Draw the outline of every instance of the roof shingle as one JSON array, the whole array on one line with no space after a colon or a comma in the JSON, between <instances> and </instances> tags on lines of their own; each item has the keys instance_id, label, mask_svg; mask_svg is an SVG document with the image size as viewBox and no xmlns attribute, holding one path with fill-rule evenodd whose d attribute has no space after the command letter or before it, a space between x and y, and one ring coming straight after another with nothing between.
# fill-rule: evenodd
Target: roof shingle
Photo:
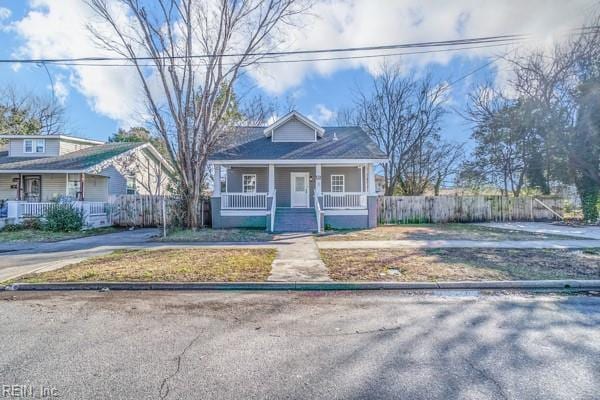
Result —
<instances>
[{"instance_id":1,"label":"roof shingle","mask_svg":"<svg viewBox=\"0 0 600 400\"><path fill-rule=\"evenodd\" d=\"M251 127L240 129L235 136L235 143L225 146L224 150L218 151L209 158L213 161L259 160L292 160L315 159L388 159L385 155L360 127L324 127L326 134L315 142L274 142L263 134L264 127Z\"/></svg>"}]
</instances>

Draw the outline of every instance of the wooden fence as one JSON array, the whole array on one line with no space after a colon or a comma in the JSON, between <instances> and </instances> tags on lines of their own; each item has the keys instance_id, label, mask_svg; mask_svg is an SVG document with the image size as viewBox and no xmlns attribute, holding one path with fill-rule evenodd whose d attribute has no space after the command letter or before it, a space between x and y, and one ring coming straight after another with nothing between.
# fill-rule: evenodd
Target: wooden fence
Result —
<instances>
[{"instance_id":1,"label":"wooden fence","mask_svg":"<svg viewBox=\"0 0 600 400\"><path fill-rule=\"evenodd\" d=\"M173 197L161 196L139 195L118 195L111 198L109 204L113 224L117 226L154 227L163 225L163 202L164 206L167 226L171 227L174 223L176 219L176 209L177 199ZM198 226L211 226L210 199L205 199L199 204L198 211Z\"/></svg>"},{"instance_id":2,"label":"wooden fence","mask_svg":"<svg viewBox=\"0 0 600 400\"><path fill-rule=\"evenodd\" d=\"M560 215L563 214L564 201L556 198L544 198L524 197L484 196L380 196L378 200L378 224L418 223L473 222L496 221L544 221L558 219L556 215L544 206L544 204Z\"/></svg>"}]
</instances>

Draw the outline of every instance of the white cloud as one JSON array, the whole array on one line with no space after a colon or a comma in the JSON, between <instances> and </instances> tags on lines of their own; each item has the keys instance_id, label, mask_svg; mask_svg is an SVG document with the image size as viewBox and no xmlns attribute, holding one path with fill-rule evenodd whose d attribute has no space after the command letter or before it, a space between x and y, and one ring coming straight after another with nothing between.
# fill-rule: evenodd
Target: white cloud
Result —
<instances>
[{"instance_id":1,"label":"white cloud","mask_svg":"<svg viewBox=\"0 0 600 400\"><path fill-rule=\"evenodd\" d=\"M49 85L47 86L49 90L52 90L54 96L59 103L64 106L69 94L69 87L65 83L65 76L61 74L53 76L53 85Z\"/></svg>"},{"instance_id":2,"label":"white cloud","mask_svg":"<svg viewBox=\"0 0 600 400\"><path fill-rule=\"evenodd\" d=\"M330 123L334 120L336 116L336 112L328 108L322 104L317 104L315 107L316 113L310 114L309 113L308 118L316 122L321 125L326 125Z\"/></svg>"},{"instance_id":3,"label":"white cloud","mask_svg":"<svg viewBox=\"0 0 600 400\"><path fill-rule=\"evenodd\" d=\"M4 7L0 7L0 20L4 20L10 18L11 14L12 14L10 9Z\"/></svg>"},{"instance_id":4,"label":"white cloud","mask_svg":"<svg viewBox=\"0 0 600 400\"><path fill-rule=\"evenodd\" d=\"M23 44L14 54L18 56L36 58L69 58L99 55L115 55L98 47L85 25L95 19L85 2L78 0L32 0L30 9L22 19L13 23L10 29L23 39ZM125 126L137 123L144 108L140 94L139 79L131 67L106 67L78 66L65 68L70 73L69 85L79 91L87 98L92 109L99 113L118 121ZM58 86L61 95L68 93L67 88ZM122 11L119 17L126 23L126 16ZM61 67L50 67L53 74ZM61 80L58 84L65 86L65 82ZM12 69L19 69L18 64Z\"/></svg>"},{"instance_id":5,"label":"white cloud","mask_svg":"<svg viewBox=\"0 0 600 400\"><path fill-rule=\"evenodd\" d=\"M547 0L508 0L502 1L456 0L451 2L440 0L406 0L402 1L392 0L331 0L318 2L311 11L314 17L306 22L304 29L289 26L285 33L287 49L302 49L339 48L477 37L517 33L539 34L535 40L524 45L552 45L561 33L571 28L579 26L594 7L594 0L558 0L551 2ZM261 87L274 94L279 94L291 87L299 86L307 76L314 74L327 76L341 69L363 68L376 75L381 58L327 61L313 63L271 64L252 69L251 75ZM447 64L454 56L484 57L502 53L508 49L502 47L453 52L433 53L389 58L400 62L405 70L413 69L419 71L430 63ZM373 54L382 54L380 50Z\"/></svg>"},{"instance_id":6,"label":"white cloud","mask_svg":"<svg viewBox=\"0 0 600 400\"><path fill-rule=\"evenodd\" d=\"M314 7L302 27L286 26L282 32L286 40L285 50L339 47L350 47L472 37L521 32L544 33L536 43L552 44L557 37L546 32L560 32L580 25L591 10L595 0L556 0L551 4L546 0L507 0L503 1L457 0L450 2L442 0L423 1L419 0L320 0ZM14 54L25 57L46 58L59 57L63 58L110 54L95 45L85 25L95 19L86 3L80 0L31 0L29 10L22 19L11 22L10 28L24 43ZM104 67L64 67L69 79L60 82L82 93L95 111L118 121L124 126L138 123L143 117L145 108L138 78L133 67ZM375 75L381 58L372 58L311 63L271 64L251 69L249 75L260 87L273 94L280 94L292 87L298 94L303 92L302 84L309 75L327 76L339 70L363 68ZM449 53L434 53L398 58L404 69L421 71L431 63L446 64L458 54L474 57L485 57L502 51L497 48ZM327 108L315 106L315 118L322 121L333 119ZM116 8L121 26L129 26L128 17L122 9ZM63 87L61 93L68 96L68 87Z\"/></svg>"}]
</instances>

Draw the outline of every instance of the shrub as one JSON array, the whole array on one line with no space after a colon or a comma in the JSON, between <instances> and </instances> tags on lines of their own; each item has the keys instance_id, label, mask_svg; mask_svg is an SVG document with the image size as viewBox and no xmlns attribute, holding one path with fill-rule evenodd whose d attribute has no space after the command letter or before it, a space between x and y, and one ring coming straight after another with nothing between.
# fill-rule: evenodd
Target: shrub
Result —
<instances>
[{"instance_id":1,"label":"shrub","mask_svg":"<svg viewBox=\"0 0 600 400\"><path fill-rule=\"evenodd\" d=\"M84 216L82 210L69 203L63 203L54 205L48 209L45 215L45 220L44 229L55 232L68 232L81 230L84 224Z\"/></svg>"},{"instance_id":2,"label":"shrub","mask_svg":"<svg viewBox=\"0 0 600 400\"><path fill-rule=\"evenodd\" d=\"M19 224L6 224L1 230L1 231L8 232L15 232L20 231L24 229L23 225Z\"/></svg>"},{"instance_id":3,"label":"shrub","mask_svg":"<svg viewBox=\"0 0 600 400\"><path fill-rule=\"evenodd\" d=\"M43 225L40 220L36 218L31 218L33 219L26 219L22 222L21 226L25 229L39 230L43 228Z\"/></svg>"}]
</instances>

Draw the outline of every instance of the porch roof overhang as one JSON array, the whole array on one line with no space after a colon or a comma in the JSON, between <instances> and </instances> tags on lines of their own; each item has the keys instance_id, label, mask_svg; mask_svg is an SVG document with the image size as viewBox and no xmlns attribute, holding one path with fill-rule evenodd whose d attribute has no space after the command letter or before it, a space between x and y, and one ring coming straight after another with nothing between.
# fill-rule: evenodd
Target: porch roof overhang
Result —
<instances>
[{"instance_id":1,"label":"porch roof overhang","mask_svg":"<svg viewBox=\"0 0 600 400\"><path fill-rule=\"evenodd\" d=\"M378 159L307 159L303 160L287 159L271 160L267 159L263 160L209 160L208 163L212 165L233 165L256 166L267 166L271 164L276 165L314 165L318 164L323 165L346 165L369 164L381 164L388 163L388 159Z\"/></svg>"},{"instance_id":2,"label":"porch roof overhang","mask_svg":"<svg viewBox=\"0 0 600 400\"><path fill-rule=\"evenodd\" d=\"M70 173L74 174L75 173L90 173L85 170L58 170L36 169L24 169L6 170L0 169L0 174L34 174L32 173L39 174L45 174Z\"/></svg>"}]
</instances>

